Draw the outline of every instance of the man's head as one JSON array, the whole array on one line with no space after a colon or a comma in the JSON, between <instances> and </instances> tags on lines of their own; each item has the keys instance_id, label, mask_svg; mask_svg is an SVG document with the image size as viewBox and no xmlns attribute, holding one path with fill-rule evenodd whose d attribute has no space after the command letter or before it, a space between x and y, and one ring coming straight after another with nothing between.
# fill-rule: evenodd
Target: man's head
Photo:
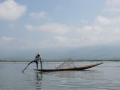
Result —
<instances>
[{"instance_id":1,"label":"man's head","mask_svg":"<svg viewBox=\"0 0 120 90\"><path fill-rule=\"evenodd\" d=\"M40 53L36 54L39 56L40 56Z\"/></svg>"}]
</instances>

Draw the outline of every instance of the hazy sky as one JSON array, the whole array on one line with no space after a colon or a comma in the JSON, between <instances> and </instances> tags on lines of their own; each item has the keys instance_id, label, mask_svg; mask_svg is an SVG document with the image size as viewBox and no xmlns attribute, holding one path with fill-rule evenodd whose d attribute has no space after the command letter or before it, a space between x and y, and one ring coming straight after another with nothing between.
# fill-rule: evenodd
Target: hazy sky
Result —
<instances>
[{"instance_id":1,"label":"hazy sky","mask_svg":"<svg viewBox=\"0 0 120 90\"><path fill-rule=\"evenodd\" d=\"M0 0L0 49L5 50L20 50L39 49L43 48L60 47L81 47L86 46L99 45L117 43L120 41L120 0Z\"/></svg>"}]
</instances>

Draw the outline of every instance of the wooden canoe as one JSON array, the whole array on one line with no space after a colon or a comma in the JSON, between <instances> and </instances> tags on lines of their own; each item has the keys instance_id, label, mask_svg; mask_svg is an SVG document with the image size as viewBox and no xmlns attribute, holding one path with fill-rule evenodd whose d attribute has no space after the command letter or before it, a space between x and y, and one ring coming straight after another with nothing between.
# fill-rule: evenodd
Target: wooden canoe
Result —
<instances>
[{"instance_id":1,"label":"wooden canoe","mask_svg":"<svg viewBox=\"0 0 120 90\"><path fill-rule=\"evenodd\" d=\"M95 64L87 65L78 67L70 68L58 69L41 69L43 70L39 69L35 69L33 70L45 72L60 71L69 71L82 70L88 69L99 65L104 63L97 63Z\"/></svg>"}]
</instances>

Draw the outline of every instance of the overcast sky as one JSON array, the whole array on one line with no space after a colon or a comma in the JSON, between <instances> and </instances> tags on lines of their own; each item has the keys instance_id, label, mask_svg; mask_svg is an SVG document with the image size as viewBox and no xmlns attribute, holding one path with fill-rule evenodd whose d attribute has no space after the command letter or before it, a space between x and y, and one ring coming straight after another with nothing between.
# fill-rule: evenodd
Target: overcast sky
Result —
<instances>
[{"instance_id":1,"label":"overcast sky","mask_svg":"<svg viewBox=\"0 0 120 90\"><path fill-rule=\"evenodd\" d=\"M39 49L43 48L62 47L81 47L86 46L99 45L117 43L120 41L120 0L0 0L0 49L5 50L20 50Z\"/></svg>"}]
</instances>

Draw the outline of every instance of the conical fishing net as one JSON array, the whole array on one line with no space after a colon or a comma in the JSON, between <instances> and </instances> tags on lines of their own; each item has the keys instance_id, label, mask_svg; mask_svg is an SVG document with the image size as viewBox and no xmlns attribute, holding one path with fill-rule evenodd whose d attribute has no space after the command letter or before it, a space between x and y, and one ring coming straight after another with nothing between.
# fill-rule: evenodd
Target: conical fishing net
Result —
<instances>
[{"instance_id":1,"label":"conical fishing net","mask_svg":"<svg viewBox=\"0 0 120 90\"><path fill-rule=\"evenodd\" d=\"M59 65L56 69L61 69L70 68L74 68L75 66L74 62L72 60L68 60Z\"/></svg>"}]
</instances>

